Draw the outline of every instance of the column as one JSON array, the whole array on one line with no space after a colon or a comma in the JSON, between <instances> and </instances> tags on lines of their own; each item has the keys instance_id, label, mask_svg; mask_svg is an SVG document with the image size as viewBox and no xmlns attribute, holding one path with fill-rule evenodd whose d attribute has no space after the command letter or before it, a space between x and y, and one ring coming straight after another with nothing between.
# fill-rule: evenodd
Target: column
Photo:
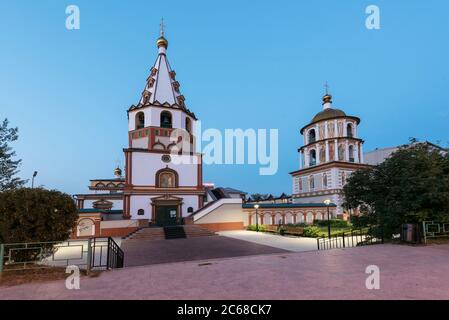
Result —
<instances>
[{"instance_id":1,"label":"column","mask_svg":"<svg viewBox=\"0 0 449 320\"><path fill-rule=\"evenodd\" d=\"M320 145L318 144L315 145L316 157L316 165L319 165L320 163Z\"/></svg>"},{"instance_id":2,"label":"column","mask_svg":"<svg viewBox=\"0 0 449 320\"><path fill-rule=\"evenodd\" d=\"M325 158L326 162L329 162L329 156L330 158L329 151L329 144L328 142L330 141L326 140L325 145Z\"/></svg>"},{"instance_id":3,"label":"column","mask_svg":"<svg viewBox=\"0 0 449 320\"><path fill-rule=\"evenodd\" d=\"M325 126L325 131L324 129L325 134L325 138L326 140L329 136L328 131L328 123L326 120L324 124Z\"/></svg>"},{"instance_id":4,"label":"column","mask_svg":"<svg viewBox=\"0 0 449 320\"><path fill-rule=\"evenodd\" d=\"M345 161L349 161L349 145L347 139L345 142Z\"/></svg>"},{"instance_id":5,"label":"column","mask_svg":"<svg viewBox=\"0 0 449 320\"><path fill-rule=\"evenodd\" d=\"M308 167L309 165L309 154L307 149L304 149L304 160L305 164L304 167Z\"/></svg>"},{"instance_id":6,"label":"column","mask_svg":"<svg viewBox=\"0 0 449 320\"><path fill-rule=\"evenodd\" d=\"M337 161L338 161L338 143L336 138L334 141L334 160Z\"/></svg>"},{"instance_id":7,"label":"column","mask_svg":"<svg viewBox=\"0 0 449 320\"><path fill-rule=\"evenodd\" d=\"M359 149L360 155L360 163L364 163L364 158L363 149L363 145L361 142L360 145Z\"/></svg>"}]
</instances>

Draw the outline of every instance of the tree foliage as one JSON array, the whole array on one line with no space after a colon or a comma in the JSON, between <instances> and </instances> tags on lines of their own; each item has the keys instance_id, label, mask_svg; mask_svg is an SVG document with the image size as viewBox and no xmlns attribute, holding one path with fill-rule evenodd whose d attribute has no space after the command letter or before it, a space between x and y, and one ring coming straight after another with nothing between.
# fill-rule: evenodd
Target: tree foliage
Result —
<instances>
[{"instance_id":1,"label":"tree foliage","mask_svg":"<svg viewBox=\"0 0 449 320\"><path fill-rule=\"evenodd\" d=\"M10 190L16 188L21 187L27 182L15 176L18 172L18 168L21 162L20 159L14 161L15 153L9 145L9 143L18 140L18 128L8 128L9 121L5 119L0 126L0 191Z\"/></svg>"},{"instance_id":2,"label":"tree foliage","mask_svg":"<svg viewBox=\"0 0 449 320\"><path fill-rule=\"evenodd\" d=\"M388 236L397 231L402 223L418 223L426 220L449 221L449 155L436 148L424 143L416 143L399 149L381 164L367 169L358 170L352 174L344 188L345 204L348 208L359 208L364 215L366 223L376 225L382 225L384 229L384 235Z\"/></svg>"},{"instance_id":3,"label":"tree foliage","mask_svg":"<svg viewBox=\"0 0 449 320\"><path fill-rule=\"evenodd\" d=\"M75 226L78 215L75 203L69 195L53 190L47 190L40 188L31 189L29 188L21 188L19 189L0 192L0 243L36 242L53 241L62 241L67 239L70 235L71 229Z\"/></svg>"}]
</instances>

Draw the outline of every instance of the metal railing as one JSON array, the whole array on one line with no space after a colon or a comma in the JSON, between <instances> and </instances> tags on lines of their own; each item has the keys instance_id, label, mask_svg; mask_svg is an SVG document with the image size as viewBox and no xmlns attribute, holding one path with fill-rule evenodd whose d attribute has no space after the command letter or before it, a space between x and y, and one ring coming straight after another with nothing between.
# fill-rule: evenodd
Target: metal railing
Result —
<instances>
[{"instance_id":1,"label":"metal railing","mask_svg":"<svg viewBox=\"0 0 449 320\"><path fill-rule=\"evenodd\" d=\"M346 248L366 245L370 245L374 244L385 243L382 235L378 236L380 237L373 236L373 233L371 229L365 230L362 229L358 230L352 230L349 232L343 232L339 234L334 235L329 238L317 238L317 246L318 250L325 250L341 248Z\"/></svg>"},{"instance_id":2,"label":"metal railing","mask_svg":"<svg viewBox=\"0 0 449 320\"><path fill-rule=\"evenodd\" d=\"M88 272L92 270L105 270L116 268L122 268L124 265L124 252L110 236L109 238L93 238L62 241L19 243L0 244L0 272L34 268L57 267L65 267L71 265L75 265Z\"/></svg>"},{"instance_id":3,"label":"metal railing","mask_svg":"<svg viewBox=\"0 0 449 320\"><path fill-rule=\"evenodd\" d=\"M432 221L423 221L422 224L422 231L424 243L427 243L427 239L437 238L442 237L449 237L449 223L444 223Z\"/></svg>"}]
</instances>

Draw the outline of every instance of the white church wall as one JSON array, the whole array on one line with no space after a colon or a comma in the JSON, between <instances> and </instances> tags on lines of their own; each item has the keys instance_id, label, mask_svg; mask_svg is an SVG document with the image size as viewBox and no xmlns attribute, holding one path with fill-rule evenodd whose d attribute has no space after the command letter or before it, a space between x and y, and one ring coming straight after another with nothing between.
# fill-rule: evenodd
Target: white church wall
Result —
<instances>
[{"instance_id":1,"label":"white church wall","mask_svg":"<svg viewBox=\"0 0 449 320\"><path fill-rule=\"evenodd\" d=\"M132 155L132 184L140 186L155 186L156 182L155 179L155 175L158 170L167 167L174 170L178 173L180 187L193 186L197 186L198 178L198 165L189 160L192 157L188 155L171 155L173 161L178 161L182 164L166 163L161 160L161 154L133 152ZM184 162L191 162L189 163L182 163Z\"/></svg>"},{"instance_id":2,"label":"white church wall","mask_svg":"<svg viewBox=\"0 0 449 320\"><path fill-rule=\"evenodd\" d=\"M182 195L179 196L183 198L182 211L182 217L185 217L190 215L191 213L188 212L188 208L191 207L193 208L193 212L194 212L199 209L198 196Z\"/></svg>"},{"instance_id":3,"label":"white church wall","mask_svg":"<svg viewBox=\"0 0 449 320\"><path fill-rule=\"evenodd\" d=\"M134 195L130 197L130 209L131 219L150 219L151 217L151 197L147 195L143 196L136 196ZM144 211L144 215L138 215L137 213L139 209L143 209Z\"/></svg>"}]
</instances>

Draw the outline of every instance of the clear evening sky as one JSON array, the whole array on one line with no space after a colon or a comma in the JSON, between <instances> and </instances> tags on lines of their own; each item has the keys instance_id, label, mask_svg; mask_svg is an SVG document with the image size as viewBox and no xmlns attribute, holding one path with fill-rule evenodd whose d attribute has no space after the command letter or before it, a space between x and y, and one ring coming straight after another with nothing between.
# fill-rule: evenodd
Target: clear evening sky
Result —
<instances>
[{"instance_id":1,"label":"clear evening sky","mask_svg":"<svg viewBox=\"0 0 449 320\"><path fill-rule=\"evenodd\" d=\"M298 147L303 143L299 131L320 110L324 83L328 80L335 106L362 119L358 132L365 141L364 151L406 143L410 136L447 145L449 113L448 81L449 67L449 1L376 1L281 1L84 1L10 1L0 0L0 118L8 117L12 126L19 126L20 140L13 145L23 162L20 175L29 179L35 169L39 171L35 184L72 193L86 192L89 179L112 177L117 158L123 163L122 148L127 146L127 108L138 101L157 53L155 40L158 36L160 18L164 17L169 44L168 57L189 107L202 121L203 128L279 128L279 170L275 176L260 176L257 165L210 165L204 167L204 181L241 189L251 193L291 193L291 179L288 173L298 168ZM80 7L81 14L81 30L68 31L65 27L65 8L72 3ZM365 9L370 3L380 7L381 30L365 29Z\"/></svg>"}]
</instances>

